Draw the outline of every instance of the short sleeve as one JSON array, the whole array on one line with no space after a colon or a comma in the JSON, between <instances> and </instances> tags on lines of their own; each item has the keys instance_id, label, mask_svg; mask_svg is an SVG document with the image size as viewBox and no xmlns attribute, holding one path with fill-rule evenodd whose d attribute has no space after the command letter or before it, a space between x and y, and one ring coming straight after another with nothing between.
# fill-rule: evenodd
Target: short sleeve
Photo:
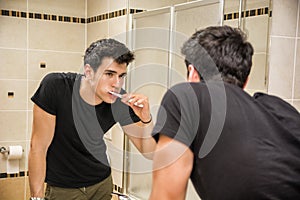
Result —
<instances>
[{"instance_id":1,"label":"short sleeve","mask_svg":"<svg viewBox=\"0 0 300 200\"><path fill-rule=\"evenodd\" d=\"M52 73L47 75L46 75L41 82L38 88L34 94L31 98L32 101L41 108L47 112L53 115L56 115L57 109L57 96L58 88L57 83L58 85L57 78L58 77L56 73Z\"/></svg>"},{"instance_id":2,"label":"short sleeve","mask_svg":"<svg viewBox=\"0 0 300 200\"><path fill-rule=\"evenodd\" d=\"M157 142L159 139L159 135L162 134L172 138L190 147L197 133L200 116L199 111L199 106L197 98L192 87L188 84L180 84L170 88L164 96L159 109L157 116L157 120L153 130L152 135Z\"/></svg>"}]
</instances>

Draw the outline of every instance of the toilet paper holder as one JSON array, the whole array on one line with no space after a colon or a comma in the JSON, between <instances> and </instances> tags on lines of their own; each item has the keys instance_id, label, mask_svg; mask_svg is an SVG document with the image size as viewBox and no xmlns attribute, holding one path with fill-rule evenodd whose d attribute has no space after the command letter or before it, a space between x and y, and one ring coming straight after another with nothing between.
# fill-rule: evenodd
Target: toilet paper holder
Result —
<instances>
[{"instance_id":1,"label":"toilet paper holder","mask_svg":"<svg viewBox=\"0 0 300 200\"><path fill-rule=\"evenodd\" d=\"M10 150L6 149L6 147L0 147L0 153L5 154L5 153L9 153L9 151ZM24 149L21 150L24 152Z\"/></svg>"},{"instance_id":2,"label":"toilet paper holder","mask_svg":"<svg viewBox=\"0 0 300 200\"><path fill-rule=\"evenodd\" d=\"M5 148L6 147L1 147L0 149L0 153L4 154L9 152L10 151Z\"/></svg>"}]
</instances>

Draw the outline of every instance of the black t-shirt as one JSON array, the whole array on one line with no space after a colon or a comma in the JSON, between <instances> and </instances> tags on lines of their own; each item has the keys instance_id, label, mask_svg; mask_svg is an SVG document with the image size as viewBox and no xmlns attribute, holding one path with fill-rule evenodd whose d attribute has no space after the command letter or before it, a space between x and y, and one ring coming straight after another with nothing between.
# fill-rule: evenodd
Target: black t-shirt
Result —
<instances>
[{"instance_id":1,"label":"black t-shirt","mask_svg":"<svg viewBox=\"0 0 300 200\"><path fill-rule=\"evenodd\" d=\"M280 98L262 93L257 93L252 97L238 87L230 84L218 82L210 83L184 83L174 86L165 94L158 113L157 122L153 131L154 138L159 141L159 134L163 134L179 141L188 146L194 154L193 170L190 177L197 192L203 200L229 200L288 199L300 199L300 116L298 111Z\"/></svg>"},{"instance_id":2,"label":"black t-shirt","mask_svg":"<svg viewBox=\"0 0 300 200\"><path fill-rule=\"evenodd\" d=\"M88 104L80 97L79 93L80 83L82 75L73 73L50 73L42 81L38 89L32 98L32 101L44 110L49 113L56 116L56 121L54 137L48 149L47 153L46 182L50 185L61 187L72 188L84 187L95 184L103 180L109 176L111 172L106 153L106 146L103 139L104 134L117 122L122 126L141 121L134 113L132 109L117 99L115 103L109 104L104 102L98 105L94 106ZM121 93L126 93L123 89Z\"/></svg>"}]
</instances>

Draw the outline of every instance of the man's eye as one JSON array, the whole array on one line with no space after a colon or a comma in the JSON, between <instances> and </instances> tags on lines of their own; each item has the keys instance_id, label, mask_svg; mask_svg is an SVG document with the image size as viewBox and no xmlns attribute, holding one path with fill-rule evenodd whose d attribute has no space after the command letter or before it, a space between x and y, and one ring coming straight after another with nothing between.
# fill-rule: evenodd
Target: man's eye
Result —
<instances>
[{"instance_id":1,"label":"man's eye","mask_svg":"<svg viewBox=\"0 0 300 200\"><path fill-rule=\"evenodd\" d=\"M109 77L113 77L114 74L112 73L107 73L105 74Z\"/></svg>"}]
</instances>

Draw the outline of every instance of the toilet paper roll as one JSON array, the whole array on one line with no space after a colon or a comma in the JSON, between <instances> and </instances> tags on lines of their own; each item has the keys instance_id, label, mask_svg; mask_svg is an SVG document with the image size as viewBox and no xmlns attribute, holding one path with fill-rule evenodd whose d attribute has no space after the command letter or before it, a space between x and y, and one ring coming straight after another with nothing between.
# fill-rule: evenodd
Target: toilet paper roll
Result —
<instances>
[{"instance_id":1,"label":"toilet paper roll","mask_svg":"<svg viewBox=\"0 0 300 200\"><path fill-rule=\"evenodd\" d=\"M20 145L16 146L9 146L8 149L7 166L7 174L11 174L18 173L19 171L19 160L22 158L23 150L22 146L18 146Z\"/></svg>"}]
</instances>

